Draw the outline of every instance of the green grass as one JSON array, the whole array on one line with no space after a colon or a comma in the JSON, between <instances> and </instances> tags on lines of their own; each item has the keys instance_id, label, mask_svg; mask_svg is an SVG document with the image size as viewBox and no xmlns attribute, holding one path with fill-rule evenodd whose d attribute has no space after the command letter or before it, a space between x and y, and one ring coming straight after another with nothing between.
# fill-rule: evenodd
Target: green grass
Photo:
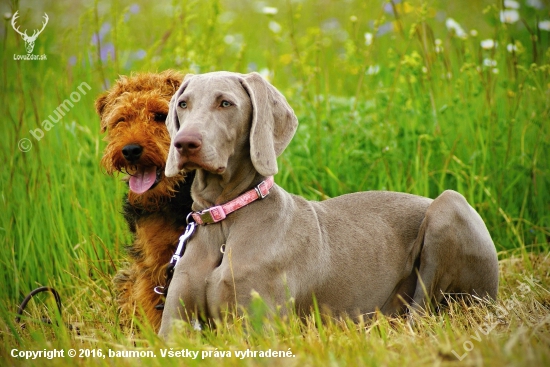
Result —
<instances>
[{"instance_id":1,"label":"green grass","mask_svg":"<svg viewBox=\"0 0 550 367\"><path fill-rule=\"evenodd\" d=\"M41 9L16 2L0 7L2 14L19 9L21 29L39 27L43 11L49 14L49 23L36 42L34 54L47 54L47 61L14 61L13 54L25 54L24 44L6 19L0 32L2 117L0 190L2 206L0 214L0 365L64 365L68 363L129 366L140 362L134 359L61 359L28 361L10 358L10 351L77 348L155 350L166 347L147 326L120 327L109 279L124 261L123 246L132 241L120 211L125 184L104 174L99 165L104 145L93 106L94 98L121 74L174 68L197 73L216 70L263 71L286 96L301 121L294 139L280 159L276 182L289 191L316 200L361 190L394 190L434 197L447 188L460 191L484 218L500 254L502 273L498 305L457 305L409 324L406 319L392 319L379 315L356 326L345 319L319 322L320 314L301 322L295 317L266 319L260 300L246 317L224 319L216 330L197 334L184 324L172 348L199 351L291 350L295 358L208 358L204 360L143 359L142 364L237 365L457 365L550 365L549 308L550 169L549 165L550 137L550 33L537 28L537 21L550 18L547 7L539 11L521 2L519 22L504 25L499 20L500 1L424 2L416 1L394 4L397 14L384 11L383 1L276 1L264 4L278 8L277 14L262 14L259 1L176 1L170 6L140 1L138 10L131 1L98 1L68 6L69 1L44 1ZM39 296L30 305L24 331L13 322L17 306L29 291L40 285L54 286L62 294L63 314L57 316L51 297ZM513 311L501 317L495 329L478 341L471 338L495 309L513 301L515 292L519 301ZM47 132L42 124L75 90L81 99ZM444 26L448 16L458 21L468 34L464 40ZM391 30L366 45L364 34L386 29L389 23ZM59 320L60 327L36 322L44 313ZM17 146L21 138L29 139L33 147L24 154ZM494 39L499 46L486 50L480 46L483 39ZM64 322L80 326L80 336L65 329ZM474 348L460 362L451 350L462 356L465 346ZM41 128L45 134L39 141L29 132ZM83 93L78 88L85 81L92 89ZM90 40L100 31L100 45ZM101 59L111 46L116 52ZM517 48L513 53L506 49L510 43Z\"/></svg>"}]
</instances>

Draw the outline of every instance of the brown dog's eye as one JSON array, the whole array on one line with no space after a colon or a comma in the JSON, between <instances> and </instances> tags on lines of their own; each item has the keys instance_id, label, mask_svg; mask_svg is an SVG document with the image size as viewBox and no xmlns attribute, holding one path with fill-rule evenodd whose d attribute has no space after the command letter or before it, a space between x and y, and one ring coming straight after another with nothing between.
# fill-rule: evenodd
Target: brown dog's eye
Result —
<instances>
[{"instance_id":1,"label":"brown dog's eye","mask_svg":"<svg viewBox=\"0 0 550 367\"><path fill-rule=\"evenodd\" d=\"M167 115L163 113L155 113L154 116L154 120L158 122L165 122L167 117Z\"/></svg>"}]
</instances>

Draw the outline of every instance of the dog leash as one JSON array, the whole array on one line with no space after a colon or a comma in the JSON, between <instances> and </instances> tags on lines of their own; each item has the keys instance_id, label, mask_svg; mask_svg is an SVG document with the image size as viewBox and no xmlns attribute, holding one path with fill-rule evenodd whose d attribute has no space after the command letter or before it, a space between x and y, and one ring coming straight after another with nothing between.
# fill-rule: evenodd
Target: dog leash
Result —
<instances>
[{"instance_id":1,"label":"dog leash","mask_svg":"<svg viewBox=\"0 0 550 367\"><path fill-rule=\"evenodd\" d=\"M28 294L24 299L18 308L17 313L15 320L16 323L20 324L21 328L25 328L25 324L21 322L21 318L25 309L27 305L34 296L39 293L44 292L48 292L52 293L55 299L58 310L60 315L62 314L62 307L61 298L59 294L55 289L51 287L44 286L35 289ZM80 329L77 327L73 327L72 324L67 324L68 329L72 331L74 329L77 333L77 335L80 335ZM42 317L41 321L48 324L52 324L52 321L46 317Z\"/></svg>"},{"instance_id":2,"label":"dog leash","mask_svg":"<svg viewBox=\"0 0 550 367\"><path fill-rule=\"evenodd\" d=\"M274 179L271 175L252 189L246 192L235 199L230 201L225 204L216 206L197 212L192 212L188 214L186 219L187 225L185 232L180 236L178 245L175 252L167 266L166 271L166 282L164 286L158 286L154 287L154 292L165 297L167 296L169 286L171 282L176 264L183 255L185 251L186 245L195 231L198 225L206 225L220 222L229 214L259 199L264 199L269 193L274 184ZM164 303L160 303L154 307L158 310L164 310Z\"/></svg>"},{"instance_id":3,"label":"dog leash","mask_svg":"<svg viewBox=\"0 0 550 367\"><path fill-rule=\"evenodd\" d=\"M167 266L166 271L166 282L165 286L157 286L154 288L154 292L165 297L167 296L168 289L172 279L174 271L175 266L179 260L183 255L187 243L195 231L196 227L196 223L194 221L190 221L190 219L192 212L188 214L186 220L187 224L185 232L180 236L178 245L175 251ZM154 307L158 310L164 310L164 303L160 303Z\"/></svg>"}]
</instances>

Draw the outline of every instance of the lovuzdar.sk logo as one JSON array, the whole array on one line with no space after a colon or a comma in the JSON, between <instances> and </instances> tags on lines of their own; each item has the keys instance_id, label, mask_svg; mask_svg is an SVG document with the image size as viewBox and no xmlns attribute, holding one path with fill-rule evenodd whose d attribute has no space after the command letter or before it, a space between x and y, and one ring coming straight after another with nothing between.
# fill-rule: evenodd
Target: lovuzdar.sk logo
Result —
<instances>
[{"instance_id":1,"label":"lovuzdar.sk logo","mask_svg":"<svg viewBox=\"0 0 550 367\"><path fill-rule=\"evenodd\" d=\"M47 60L46 54L40 55L36 55L32 54L35 44L36 39L42 32L46 26L49 20L48 15L44 12L42 27L39 31L38 29L33 30L32 35L28 36L26 28L24 32L19 31L20 27L16 25L16 21L19 17L18 15L18 11L16 11L11 20L11 24L16 33L18 33L23 39L25 44L25 48L28 54L24 55L14 55L14 60Z\"/></svg>"}]
</instances>

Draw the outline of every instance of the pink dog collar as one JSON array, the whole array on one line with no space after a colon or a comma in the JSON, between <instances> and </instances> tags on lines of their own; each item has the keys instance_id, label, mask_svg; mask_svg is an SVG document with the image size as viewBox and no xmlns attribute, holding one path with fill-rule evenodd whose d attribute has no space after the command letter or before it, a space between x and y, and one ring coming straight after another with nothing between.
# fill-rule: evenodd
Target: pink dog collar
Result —
<instances>
[{"instance_id":1,"label":"pink dog collar","mask_svg":"<svg viewBox=\"0 0 550 367\"><path fill-rule=\"evenodd\" d=\"M274 186L274 178L270 176L252 189L246 192L235 199L224 204L212 207L199 212L194 212L191 214L196 223L200 225L204 225L219 222L226 218L227 215L259 199L263 199L269 194L269 190Z\"/></svg>"}]
</instances>

